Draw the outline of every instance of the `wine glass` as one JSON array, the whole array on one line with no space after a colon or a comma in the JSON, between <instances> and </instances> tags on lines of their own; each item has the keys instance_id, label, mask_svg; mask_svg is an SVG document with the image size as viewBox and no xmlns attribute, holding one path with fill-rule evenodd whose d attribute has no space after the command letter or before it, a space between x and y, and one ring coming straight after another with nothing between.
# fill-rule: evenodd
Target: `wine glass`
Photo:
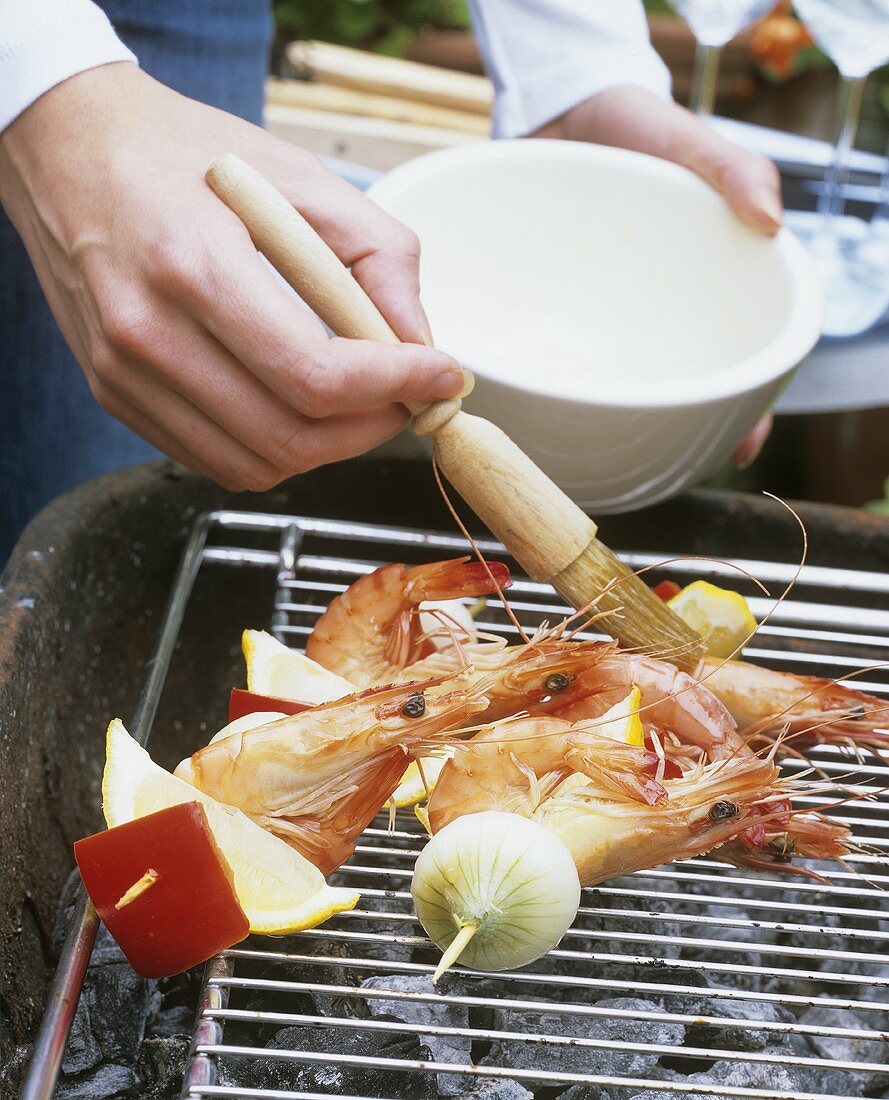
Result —
<instances>
[{"instance_id":1,"label":"wine glass","mask_svg":"<svg viewBox=\"0 0 889 1100\"><path fill-rule=\"evenodd\" d=\"M695 37L696 45L693 80L689 103L690 109L699 114L713 114L718 66L723 47L741 31L773 8L776 0L671 0L672 5L685 20Z\"/></svg>"},{"instance_id":2,"label":"wine glass","mask_svg":"<svg viewBox=\"0 0 889 1100\"><path fill-rule=\"evenodd\" d=\"M847 324L855 334L866 331L886 316L889 311L889 148L887 148L887 164L879 190L876 208L870 223L863 232L859 232L854 249L854 270L858 293L854 311L847 307L846 318Z\"/></svg>"},{"instance_id":3,"label":"wine glass","mask_svg":"<svg viewBox=\"0 0 889 1100\"><path fill-rule=\"evenodd\" d=\"M857 334L870 325L880 297L886 296L885 272L868 260L869 230L863 220L843 215L843 191L848 178L850 155L859 120L866 79L872 70L889 61L889 0L794 0L796 10L819 46L836 64L842 79L836 107L835 146L814 217L795 219L794 225L807 244L824 281L826 296L825 334L836 336Z\"/></svg>"}]
</instances>

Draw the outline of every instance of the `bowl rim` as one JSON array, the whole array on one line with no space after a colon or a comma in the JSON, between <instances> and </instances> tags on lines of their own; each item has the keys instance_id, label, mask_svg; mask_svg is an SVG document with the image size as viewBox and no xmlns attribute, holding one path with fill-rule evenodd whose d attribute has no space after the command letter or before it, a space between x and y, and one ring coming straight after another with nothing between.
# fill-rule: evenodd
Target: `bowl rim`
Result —
<instances>
[{"instance_id":1,"label":"bowl rim","mask_svg":"<svg viewBox=\"0 0 889 1100\"><path fill-rule=\"evenodd\" d=\"M657 381L621 393L577 394L555 392L546 386L547 372L541 372L541 381L510 382L507 359L487 352L479 360L468 343L451 341L446 349L488 383L554 400L592 406L642 408L699 405L748 393L792 373L820 339L824 310L824 294L814 263L795 234L784 225L769 242L789 278L791 302L787 317L768 345L738 361L702 375ZM543 161L554 163L577 161L599 166L629 168L640 174L687 189L706 202L722 204L726 201L694 172L677 164L650 155L614 147L554 139L499 139L471 142L426 153L396 167L371 185L366 194L394 217L399 214L388 205L422 184L437 180L447 169L484 162ZM502 369L486 371L485 363Z\"/></svg>"}]
</instances>

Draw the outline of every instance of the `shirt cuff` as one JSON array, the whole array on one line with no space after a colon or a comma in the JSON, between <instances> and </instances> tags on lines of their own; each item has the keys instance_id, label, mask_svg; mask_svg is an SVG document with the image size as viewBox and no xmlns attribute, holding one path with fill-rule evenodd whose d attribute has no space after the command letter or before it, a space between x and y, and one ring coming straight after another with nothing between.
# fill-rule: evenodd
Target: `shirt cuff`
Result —
<instances>
[{"instance_id":1,"label":"shirt cuff","mask_svg":"<svg viewBox=\"0 0 889 1100\"><path fill-rule=\"evenodd\" d=\"M669 71L651 46L644 42L636 49L597 54L594 64L581 60L566 61L546 67L503 89L496 97L493 115L493 137L498 138L523 137L537 130L587 99L610 88L622 86L641 87L666 100L671 99L671 80Z\"/></svg>"},{"instance_id":2,"label":"shirt cuff","mask_svg":"<svg viewBox=\"0 0 889 1100\"><path fill-rule=\"evenodd\" d=\"M136 62L136 57L119 39L104 12L90 0L31 0L27 3L0 4L0 82L4 90L0 102L0 132L46 91L77 73L112 62L123 61Z\"/></svg>"}]
</instances>

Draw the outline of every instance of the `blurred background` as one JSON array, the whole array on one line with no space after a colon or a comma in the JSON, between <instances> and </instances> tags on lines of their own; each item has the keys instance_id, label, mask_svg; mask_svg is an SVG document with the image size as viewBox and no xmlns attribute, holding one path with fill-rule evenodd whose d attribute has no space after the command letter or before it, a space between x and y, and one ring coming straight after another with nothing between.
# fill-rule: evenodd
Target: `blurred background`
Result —
<instances>
[{"instance_id":1,"label":"blurred background","mask_svg":"<svg viewBox=\"0 0 889 1100\"><path fill-rule=\"evenodd\" d=\"M379 173L428 150L486 137L491 96L463 0L275 0L277 28L267 99L267 123L272 131L340 163L341 172L364 186ZM734 489L767 489L782 496L888 509L883 488L889 473L889 316L885 311L852 336L823 338L780 402L773 435L751 470L726 470L717 483ZM820 49L790 3L783 0L763 16L735 36L722 51L716 78L711 122L732 138L773 156L781 168L786 206L792 211L814 211L823 193L843 115L843 82L833 61ZM885 153L889 142L889 64L876 66L865 81L846 174L839 181L844 212L870 231L889 226ZM696 40L688 24L666 0L646 0L652 42L672 72L674 98L687 103L694 85ZM677 0L676 8L692 19L695 0ZM889 260L882 279L889 302Z\"/></svg>"}]
</instances>

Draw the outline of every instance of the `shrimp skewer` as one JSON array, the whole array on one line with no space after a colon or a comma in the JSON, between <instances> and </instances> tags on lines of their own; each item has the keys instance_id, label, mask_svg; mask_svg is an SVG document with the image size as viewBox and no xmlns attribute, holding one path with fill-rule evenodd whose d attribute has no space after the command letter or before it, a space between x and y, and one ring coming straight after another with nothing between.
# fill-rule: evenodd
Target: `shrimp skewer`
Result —
<instances>
[{"instance_id":1,"label":"shrimp skewer","mask_svg":"<svg viewBox=\"0 0 889 1100\"><path fill-rule=\"evenodd\" d=\"M395 674L433 651L434 647L421 626L419 611L423 602L448 600L465 595L483 595L506 587L509 583L509 569L500 563L476 563L463 558L410 567L399 564L387 565L361 578L333 600L318 620L306 646L306 655L359 687L391 682Z\"/></svg>"},{"instance_id":2,"label":"shrimp skewer","mask_svg":"<svg viewBox=\"0 0 889 1100\"><path fill-rule=\"evenodd\" d=\"M175 774L206 793L245 812L259 824L282 837L327 874L352 854L358 837L396 788L408 762L436 747L447 730L467 722L488 707L482 684L443 691L440 680L393 687L375 688L216 740L178 765Z\"/></svg>"},{"instance_id":3,"label":"shrimp skewer","mask_svg":"<svg viewBox=\"0 0 889 1100\"><path fill-rule=\"evenodd\" d=\"M661 695L657 710L664 715L670 698L692 693L699 702L706 698L695 688L709 689L709 701L702 704L722 731L722 746L707 753L712 758L735 751L739 735L755 742L788 729L807 743L850 744L878 751L889 749L889 702L832 681L774 671L746 662L704 658L691 678L686 673L670 672L671 664L610 647L614 662L632 662L632 676L648 682ZM416 623L416 616L405 618L405 608L414 607L417 593L407 594L413 571L403 566L388 566L385 580L387 612L376 617L377 603L370 577L364 577L334 601L318 625L340 630L332 646L328 637L310 638L306 651L326 667L352 678L338 662L344 649L361 668L355 683L401 681L454 672L471 664L479 670L502 663L507 645L502 641L464 639L452 631L453 644L436 653ZM559 640L568 620L530 641L538 647ZM455 563L444 562L437 574L434 566L415 567L438 577L438 595L448 586L444 578ZM608 709L605 695L595 703L584 704L573 716L584 717ZM364 637L373 634L372 654L385 649L385 659L363 657ZM628 686L629 674L616 677L612 691ZM658 721L652 708L651 720L670 729L671 721ZM714 696L724 705L722 715L714 710ZM731 734L726 709L740 733ZM613 675L615 670L602 665L601 674ZM486 591L492 591L491 580L485 571ZM683 721L686 738L692 729L689 721ZM406 629L412 643L403 644ZM504 699L498 713L506 713ZM555 705L548 712L563 713Z\"/></svg>"},{"instance_id":4,"label":"shrimp skewer","mask_svg":"<svg viewBox=\"0 0 889 1100\"><path fill-rule=\"evenodd\" d=\"M282 836L327 874L351 854L358 836L396 789L408 763L452 741L467 724L489 714L493 700L509 714L548 695L547 683L567 683L576 677L588 660L582 646L567 646L542 653L522 646L481 674L472 670L403 684L372 688L211 742L179 765L176 774L200 789L252 816L258 823Z\"/></svg>"},{"instance_id":5,"label":"shrimp skewer","mask_svg":"<svg viewBox=\"0 0 889 1100\"><path fill-rule=\"evenodd\" d=\"M567 723L557 718L531 718L492 726L458 746L444 768L427 806L433 833L463 814L499 810L530 818L554 832L572 852L582 884L589 885L663 863L702 855L739 837L753 826L768 827L774 819L783 832L796 815L781 803L777 812L769 810L775 798L790 797L773 761L750 755L698 764L678 779L655 779L656 754L612 741L596 734L594 722ZM814 814L803 814L796 852L818 859L837 858L847 853L848 830L842 825ZM734 851L723 847L719 853L730 859Z\"/></svg>"}]
</instances>

